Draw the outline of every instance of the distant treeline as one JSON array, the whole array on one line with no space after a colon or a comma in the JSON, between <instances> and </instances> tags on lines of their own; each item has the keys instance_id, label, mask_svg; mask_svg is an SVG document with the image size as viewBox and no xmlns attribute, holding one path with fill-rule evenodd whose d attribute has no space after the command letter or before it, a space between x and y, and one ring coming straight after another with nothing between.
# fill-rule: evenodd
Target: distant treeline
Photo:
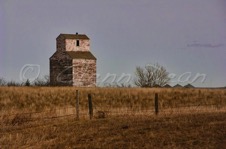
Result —
<instances>
[{"instance_id":1,"label":"distant treeline","mask_svg":"<svg viewBox=\"0 0 226 149\"><path fill-rule=\"evenodd\" d=\"M38 78L33 81L30 81L28 78L26 81L22 82L17 82L13 80L9 81L8 81L5 79L1 77L0 80L0 86L49 86L50 84L49 76L47 75L46 75L42 78Z\"/></svg>"}]
</instances>

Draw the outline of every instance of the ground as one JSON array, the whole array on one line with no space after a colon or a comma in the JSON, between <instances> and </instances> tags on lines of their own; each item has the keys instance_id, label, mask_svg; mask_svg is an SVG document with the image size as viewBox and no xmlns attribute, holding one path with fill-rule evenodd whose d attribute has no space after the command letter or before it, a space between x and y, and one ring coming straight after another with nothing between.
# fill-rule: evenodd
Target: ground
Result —
<instances>
[{"instance_id":1,"label":"ground","mask_svg":"<svg viewBox=\"0 0 226 149\"><path fill-rule=\"evenodd\" d=\"M0 140L1 148L213 148L217 148L221 149L226 148L226 113L214 113L212 114L191 114L172 116L150 116L152 117L144 116L118 116L109 118L78 121L74 118L53 119L45 121L26 122L14 125L10 124L1 128L0 132L2 136Z\"/></svg>"},{"instance_id":2,"label":"ground","mask_svg":"<svg viewBox=\"0 0 226 149\"><path fill-rule=\"evenodd\" d=\"M222 149L226 148L226 90L222 89L217 90L205 89L125 89L99 88L80 88L58 87L0 87L0 148L84 148L138 148L136 149L145 148L182 148L199 148ZM92 97L94 110L94 116L90 121L88 113L87 95L91 93ZM79 120L76 118L75 99L75 91L79 89L79 94L80 100L79 105L80 109ZM155 93L159 93L159 113L155 116L154 105L154 98ZM99 117L98 113L105 113Z\"/></svg>"}]
</instances>

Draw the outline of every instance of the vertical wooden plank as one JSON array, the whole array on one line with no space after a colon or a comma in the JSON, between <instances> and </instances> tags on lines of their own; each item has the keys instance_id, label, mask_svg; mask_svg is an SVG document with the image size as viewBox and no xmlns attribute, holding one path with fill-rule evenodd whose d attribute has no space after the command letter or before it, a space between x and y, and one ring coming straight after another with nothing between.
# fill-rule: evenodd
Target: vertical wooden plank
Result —
<instances>
[{"instance_id":1,"label":"vertical wooden plank","mask_svg":"<svg viewBox=\"0 0 226 149\"><path fill-rule=\"evenodd\" d=\"M79 92L80 91L76 90L76 119L79 120Z\"/></svg>"},{"instance_id":2,"label":"vertical wooden plank","mask_svg":"<svg viewBox=\"0 0 226 149\"><path fill-rule=\"evenodd\" d=\"M88 94L88 98L89 110L90 119L92 119L93 115L93 109L92 102L92 98L91 94Z\"/></svg>"},{"instance_id":3,"label":"vertical wooden plank","mask_svg":"<svg viewBox=\"0 0 226 149\"><path fill-rule=\"evenodd\" d=\"M157 116L159 112L158 99L158 93L155 93L155 113Z\"/></svg>"}]
</instances>

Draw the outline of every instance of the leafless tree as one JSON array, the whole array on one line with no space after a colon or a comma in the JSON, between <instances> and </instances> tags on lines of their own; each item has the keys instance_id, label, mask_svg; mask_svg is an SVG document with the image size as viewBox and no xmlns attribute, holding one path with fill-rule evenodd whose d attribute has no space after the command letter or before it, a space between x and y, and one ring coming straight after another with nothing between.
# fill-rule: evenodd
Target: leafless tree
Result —
<instances>
[{"instance_id":1,"label":"leafless tree","mask_svg":"<svg viewBox=\"0 0 226 149\"><path fill-rule=\"evenodd\" d=\"M7 83L5 79L4 78L0 78L0 86L5 86Z\"/></svg>"},{"instance_id":2,"label":"leafless tree","mask_svg":"<svg viewBox=\"0 0 226 149\"><path fill-rule=\"evenodd\" d=\"M144 68L140 67L136 67L136 69L135 73L136 77L134 81L135 85L141 87L153 87L157 85L162 86L166 85L170 80L169 76L168 76L169 74L164 67L160 65L157 63L158 64L150 65L146 65Z\"/></svg>"},{"instance_id":3,"label":"leafless tree","mask_svg":"<svg viewBox=\"0 0 226 149\"><path fill-rule=\"evenodd\" d=\"M46 75L42 78L38 78L34 80L33 85L36 86L49 86L50 84L50 80L48 75Z\"/></svg>"}]
</instances>

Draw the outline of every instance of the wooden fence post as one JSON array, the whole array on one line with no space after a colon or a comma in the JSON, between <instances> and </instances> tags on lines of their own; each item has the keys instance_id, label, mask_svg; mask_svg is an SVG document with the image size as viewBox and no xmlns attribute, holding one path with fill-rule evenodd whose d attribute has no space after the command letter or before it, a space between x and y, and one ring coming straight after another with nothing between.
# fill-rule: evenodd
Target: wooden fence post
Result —
<instances>
[{"instance_id":1,"label":"wooden fence post","mask_svg":"<svg viewBox=\"0 0 226 149\"><path fill-rule=\"evenodd\" d=\"M159 111L158 100L158 93L155 93L155 113L157 116Z\"/></svg>"},{"instance_id":2,"label":"wooden fence post","mask_svg":"<svg viewBox=\"0 0 226 149\"><path fill-rule=\"evenodd\" d=\"M79 120L79 92L80 91L76 90L76 119Z\"/></svg>"},{"instance_id":3,"label":"wooden fence post","mask_svg":"<svg viewBox=\"0 0 226 149\"><path fill-rule=\"evenodd\" d=\"M93 115L93 109L92 102L92 98L91 94L88 94L88 98L89 110L90 119L92 119Z\"/></svg>"}]
</instances>

